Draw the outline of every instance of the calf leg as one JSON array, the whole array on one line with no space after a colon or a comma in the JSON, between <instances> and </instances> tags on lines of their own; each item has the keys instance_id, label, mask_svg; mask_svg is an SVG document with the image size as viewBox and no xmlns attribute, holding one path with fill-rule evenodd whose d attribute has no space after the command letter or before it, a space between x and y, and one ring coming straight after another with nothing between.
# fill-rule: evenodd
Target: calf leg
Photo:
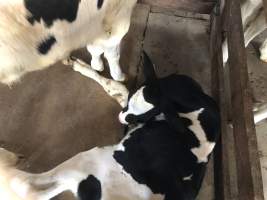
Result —
<instances>
[{"instance_id":1,"label":"calf leg","mask_svg":"<svg viewBox=\"0 0 267 200\"><path fill-rule=\"evenodd\" d=\"M91 69L91 67L80 60L76 59L74 59L71 64L73 65L73 69L78 72L79 72L83 75L94 80L99 83L108 94L109 95L113 98L123 107L125 107L127 103L128 93L128 91L126 87L122 84L118 82L111 79L108 79L98 74L98 73Z\"/></svg>"},{"instance_id":2,"label":"calf leg","mask_svg":"<svg viewBox=\"0 0 267 200\"><path fill-rule=\"evenodd\" d=\"M99 71L103 71L104 70L104 66L103 62L101 58L101 54L105 53L104 52L104 48L99 45L87 45L87 49L91 55L92 57L91 63L91 67L95 70Z\"/></svg>"},{"instance_id":3,"label":"calf leg","mask_svg":"<svg viewBox=\"0 0 267 200\"><path fill-rule=\"evenodd\" d=\"M120 43L118 43L112 46L106 46L104 52L104 54L108 61L110 69L110 72L113 79L119 81L124 81L125 79L125 75L122 71L120 67L119 61L120 59Z\"/></svg>"},{"instance_id":4,"label":"calf leg","mask_svg":"<svg viewBox=\"0 0 267 200\"><path fill-rule=\"evenodd\" d=\"M120 58L120 42L117 43L117 40L115 45L111 45L110 43L112 43L112 39L106 41L107 45L103 41L103 46L99 44L100 45L87 45L87 49L90 53L92 57L91 63L91 67L95 70L99 71L103 71L104 70L104 66L103 62L100 55L104 53L107 60L110 68L110 72L113 79L119 81L124 81L125 79L125 75L121 70L119 62Z\"/></svg>"},{"instance_id":5,"label":"calf leg","mask_svg":"<svg viewBox=\"0 0 267 200\"><path fill-rule=\"evenodd\" d=\"M125 75L122 71L120 67L119 61L120 59L120 44L122 39L128 31L129 30L132 11L134 6L136 3L136 1L126 2L128 1L118 1L118 6L121 7L115 15L111 14L112 15L106 15L103 21L103 31L104 29L107 37L101 41L103 46L104 46L104 54L108 61L112 78L117 81L124 81L125 79Z\"/></svg>"}]
</instances>

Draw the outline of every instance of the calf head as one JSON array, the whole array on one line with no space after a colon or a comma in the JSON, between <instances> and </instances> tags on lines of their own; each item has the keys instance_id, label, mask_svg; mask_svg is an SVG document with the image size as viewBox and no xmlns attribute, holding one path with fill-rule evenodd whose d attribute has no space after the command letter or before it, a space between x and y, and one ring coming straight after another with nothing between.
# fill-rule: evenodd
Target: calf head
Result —
<instances>
[{"instance_id":1,"label":"calf head","mask_svg":"<svg viewBox=\"0 0 267 200\"><path fill-rule=\"evenodd\" d=\"M172 124L172 126L180 130L178 131L183 131L185 128L175 108L173 103L164 94L161 89L159 80L156 75L154 68L154 66L151 61L147 54L143 51L143 69L145 80L144 84L140 86L136 91L130 92L128 99L128 103L126 107L122 111L119 115L119 119L121 123L125 124L129 124L144 123L160 114L164 114L167 121Z\"/></svg>"}]
</instances>

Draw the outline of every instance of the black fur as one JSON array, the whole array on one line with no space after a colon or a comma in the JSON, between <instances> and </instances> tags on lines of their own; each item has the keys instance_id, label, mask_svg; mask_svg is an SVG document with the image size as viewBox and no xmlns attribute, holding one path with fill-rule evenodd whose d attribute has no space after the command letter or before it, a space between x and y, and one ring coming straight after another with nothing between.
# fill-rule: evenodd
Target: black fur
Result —
<instances>
[{"instance_id":1,"label":"black fur","mask_svg":"<svg viewBox=\"0 0 267 200\"><path fill-rule=\"evenodd\" d=\"M47 54L52 47L56 42L56 38L53 36L49 36L49 37L45 39L45 40L40 43L39 43L37 48L39 53L44 55Z\"/></svg>"},{"instance_id":2,"label":"black fur","mask_svg":"<svg viewBox=\"0 0 267 200\"><path fill-rule=\"evenodd\" d=\"M116 161L122 165L125 171L129 173L138 183L147 185L154 193L166 195L165 199L177 199L181 200L186 199L194 199L197 193L203 178L205 170L205 165L197 163L197 159L186 146L181 139L181 135L171 128L166 121L148 121L143 128L138 129L132 133L130 138L126 140L123 144L125 151L117 151L113 154ZM192 181L186 181L182 178L192 175L193 173Z\"/></svg>"},{"instance_id":3,"label":"black fur","mask_svg":"<svg viewBox=\"0 0 267 200\"><path fill-rule=\"evenodd\" d=\"M209 141L215 141L220 127L220 118L218 106L212 98L205 94L200 85L189 76L173 74L163 78L157 78L154 67L151 60L145 52L143 52L143 68L145 79L143 94L146 101L154 105L153 109L137 116L132 114L128 114L125 119L129 123L142 123L154 118L157 114L163 113L171 127L178 130L186 135L187 135L188 131L184 125L178 113L188 113L204 108L203 112L199 117L200 122L206 134ZM125 112L129 109L127 107L122 111Z\"/></svg>"},{"instance_id":4,"label":"black fur","mask_svg":"<svg viewBox=\"0 0 267 200\"><path fill-rule=\"evenodd\" d=\"M76 19L79 6L80 0L24 0L25 5L26 9L30 12L31 16L27 16L28 21L32 24L36 22L40 22L42 20L45 22L46 26L50 27L56 19L57 20L65 20L69 22L73 22Z\"/></svg>"},{"instance_id":5,"label":"black fur","mask_svg":"<svg viewBox=\"0 0 267 200\"><path fill-rule=\"evenodd\" d=\"M165 200L179 199L180 200L190 200L195 198L199 191L206 169L206 162L199 163L195 155L191 152L191 148L199 147L200 143L193 132L188 128L193 122L189 119L179 116L179 113L187 113L196 111L202 108L204 110L199 114L198 119L206 135L208 141L216 143L218 137L220 133L220 116L218 107L216 103L212 98L205 94L200 85L191 78L187 76L174 74L163 78L157 78L154 69L153 65L148 56L144 53L144 69L145 79L143 94L145 101L154 105L154 108L147 112L137 116L132 114L126 115L126 121L130 123L145 123L144 127L140 128L133 132L129 138L123 144L126 151L118 151L114 153L114 157L123 167L138 183L147 185L155 193L165 194ZM166 120L160 121L155 121L155 117L161 113L165 115ZM192 180L183 181L183 178L192 175ZM127 113L128 106L122 111Z\"/></svg>"},{"instance_id":6,"label":"black fur","mask_svg":"<svg viewBox=\"0 0 267 200\"><path fill-rule=\"evenodd\" d=\"M99 180L95 177L93 175L89 175L88 178L82 181L81 182L78 187L78 196L80 200L100 200L101 198L102 193L101 188L101 184Z\"/></svg>"},{"instance_id":7,"label":"black fur","mask_svg":"<svg viewBox=\"0 0 267 200\"><path fill-rule=\"evenodd\" d=\"M156 84L157 82L157 77L155 71L154 66L151 60L147 54L145 53L147 52L143 52L143 67L144 65L143 69L144 77L145 75L146 84Z\"/></svg>"},{"instance_id":8,"label":"black fur","mask_svg":"<svg viewBox=\"0 0 267 200\"><path fill-rule=\"evenodd\" d=\"M104 1L105 0L98 0L97 5L98 9L101 9L103 5Z\"/></svg>"},{"instance_id":9,"label":"black fur","mask_svg":"<svg viewBox=\"0 0 267 200\"><path fill-rule=\"evenodd\" d=\"M192 153L191 149L195 147L199 147L200 143L196 136L188 127L193 124L191 120L183 117L179 117L179 113L186 113L196 111L203 107L203 111L198 117L202 127L209 141L215 142L219 134L220 126L220 115L216 103L207 95L203 91L199 85L192 79L186 76L180 75L172 75L165 78L157 79L151 69L152 63L146 60L146 63L151 67L145 71L148 78L151 74L156 78L146 82L144 91L144 97L146 101L155 105L155 108L140 116L128 115L129 120L135 123L143 121L143 126L131 132L123 142L123 150L114 151L113 157L123 168L137 183L145 185L150 188L154 194L161 194L165 196L165 200L194 200L199 192L205 174L207 162L198 163L198 158ZM91 176L80 183L78 190L79 197L83 200L99 200L101 197L101 184L95 177ZM155 121L155 116L162 112L166 115L166 120Z\"/></svg>"}]
</instances>

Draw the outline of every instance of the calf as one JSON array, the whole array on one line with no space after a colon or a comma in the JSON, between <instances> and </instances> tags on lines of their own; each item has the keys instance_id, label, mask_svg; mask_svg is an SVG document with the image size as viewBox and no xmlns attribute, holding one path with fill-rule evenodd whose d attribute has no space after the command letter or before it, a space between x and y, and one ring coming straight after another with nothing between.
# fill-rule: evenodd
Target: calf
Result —
<instances>
[{"instance_id":1,"label":"calf","mask_svg":"<svg viewBox=\"0 0 267 200\"><path fill-rule=\"evenodd\" d=\"M66 190L72 191L79 199L84 200L91 199L95 200L106 199L131 199L146 200L150 199L152 195L161 195L167 200L175 199L188 200L195 199L201 186L209 156L215 144L219 131L220 126L218 109L212 99L203 93L199 85L190 78L183 76L169 76L171 77L177 77L172 80L178 80L178 91L172 86L169 91L165 91L169 96L162 95L161 99L173 97L179 97L183 95L175 105L175 111L168 109L169 99L158 109L158 112L151 111L159 104L155 103L153 108L143 110L141 115L154 113L149 117L134 120L135 127L128 131L125 137L116 145L99 148L98 147L79 154L50 171L40 174L31 174L17 170L12 170L15 176L10 181L12 189L23 198L27 198L28 193L32 195L38 200L44 200L49 199ZM129 110L139 110L141 103L147 108L149 104L154 104L144 96L144 91L149 90L156 93L160 92L158 86L169 78L159 80L163 81L157 85L153 85L156 77L147 74L147 81L144 86L135 93L129 97L128 110L122 113L128 113L125 119L128 120ZM83 67L75 62L74 69L87 76L94 76L87 70L91 70ZM145 56L145 68L150 72L154 73L152 63ZM184 87L184 94L176 93ZM165 117L156 117L159 113L164 113ZM186 90L188 85L192 86L192 91ZM195 102L201 102L201 107L197 103ZM102 87L107 87L106 82ZM171 104L176 100L172 99ZM170 84L167 80L166 85ZM138 117L136 113L134 117Z\"/></svg>"},{"instance_id":2,"label":"calf","mask_svg":"<svg viewBox=\"0 0 267 200\"><path fill-rule=\"evenodd\" d=\"M182 75L173 74L163 78L158 79L156 76L153 65L148 56L144 53L144 73L146 80L144 84L136 91L129 94L129 100L127 105L119 115L119 119L122 124L145 123L150 120L166 120L171 127L182 133L186 145L191 148L192 153L196 156L198 163L207 162L208 160L208 156L214 148L216 140L219 134L220 122L218 107L214 100L204 93L199 84L189 77Z\"/></svg>"},{"instance_id":3,"label":"calf","mask_svg":"<svg viewBox=\"0 0 267 200\"><path fill-rule=\"evenodd\" d=\"M110 67L111 76L116 80L123 81L125 77L121 70L119 65L120 51L120 41L129 29L131 13L137 0L14 0L10 1L0 0L0 83L10 84L26 73L31 71L43 69L66 57L72 51L87 45L87 50L91 53L92 57L91 65L94 69L99 71L103 70L103 63L100 57L103 52L107 59Z\"/></svg>"}]
</instances>

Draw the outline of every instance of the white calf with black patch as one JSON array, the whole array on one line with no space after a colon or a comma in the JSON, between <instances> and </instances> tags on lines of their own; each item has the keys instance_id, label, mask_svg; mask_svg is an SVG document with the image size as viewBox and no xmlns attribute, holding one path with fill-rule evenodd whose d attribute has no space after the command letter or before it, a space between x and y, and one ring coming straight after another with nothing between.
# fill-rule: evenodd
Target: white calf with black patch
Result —
<instances>
[{"instance_id":1,"label":"white calf with black patch","mask_svg":"<svg viewBox=\"0 0 267 200\"><path fill-rule=\"evenodd\" d=\"M131 14L134 6L137 0L14 0L10 1L0 0L0 82L10 84L15 81L28 72L42 69L49 66L62 59L64 59L74 50L86 46L92 57L91 65L96 70L103 71L103 63L100 57L103 52L109 64L111 75L115 80L123 81L125 77L119 65L120 53L120 42L129 29Z\"/></svg>"},{"instance_id":2,"label":"white calf with black patch","mask_svg":"<svg viewBox=\"0 0 267 200\"><path fill-rule=\"evenodd\" d=\"M195 199L200 189L209 155L213 147L209 146L209 142L216 142L220 126L217 106L211 98L204 94L199 85L187 76L174 76L161 79L171 85L174 80L179 79L180 89L176 90L171 89L160 98L165 99L167 94L168 102L162 102L153 98L160 92L158 86L163 87L162 83L154 83L155 77L147 81L140 89L131 104L131 112L135 110L134 105L137 101L138 113L140 114L141 105L140 101L145 101L153 105L149 111L145 105L144 110L149 116L139 118L137 115L130 117L136 125L133 129L129 130L124 138L116 145L93 149L83 152L68 160L52 170L41 174L31 174L15 169L11 170L14 175L10 182L13 191L23 199L27 199L28 195L34 195L36 200L47 200L66 190L72 191L80 200L93 200L126 199L148 200L154 195L159 195L166 200L178 199L183 200L191 200ZM94 76L88 69L84 70L76 60L76 70L87 76ZM178 100L175 107L169 107L169 100ZM147 65L147 61L144 69L152 71L151 65ZM131 123L128 119L128 115L133 114L128 112L125 121ZM199 109L195 109L199 103L203 106ZM97 76L97 80L101 84L101 77ZM134 95L129 96L128 104ZM109 87L105 82L102 87ZM181 94L182 88L186 89ZM191 109L195 111L185 112ZM122 112L127 112L127 108Z\"/></svg>"}]
</instances>

